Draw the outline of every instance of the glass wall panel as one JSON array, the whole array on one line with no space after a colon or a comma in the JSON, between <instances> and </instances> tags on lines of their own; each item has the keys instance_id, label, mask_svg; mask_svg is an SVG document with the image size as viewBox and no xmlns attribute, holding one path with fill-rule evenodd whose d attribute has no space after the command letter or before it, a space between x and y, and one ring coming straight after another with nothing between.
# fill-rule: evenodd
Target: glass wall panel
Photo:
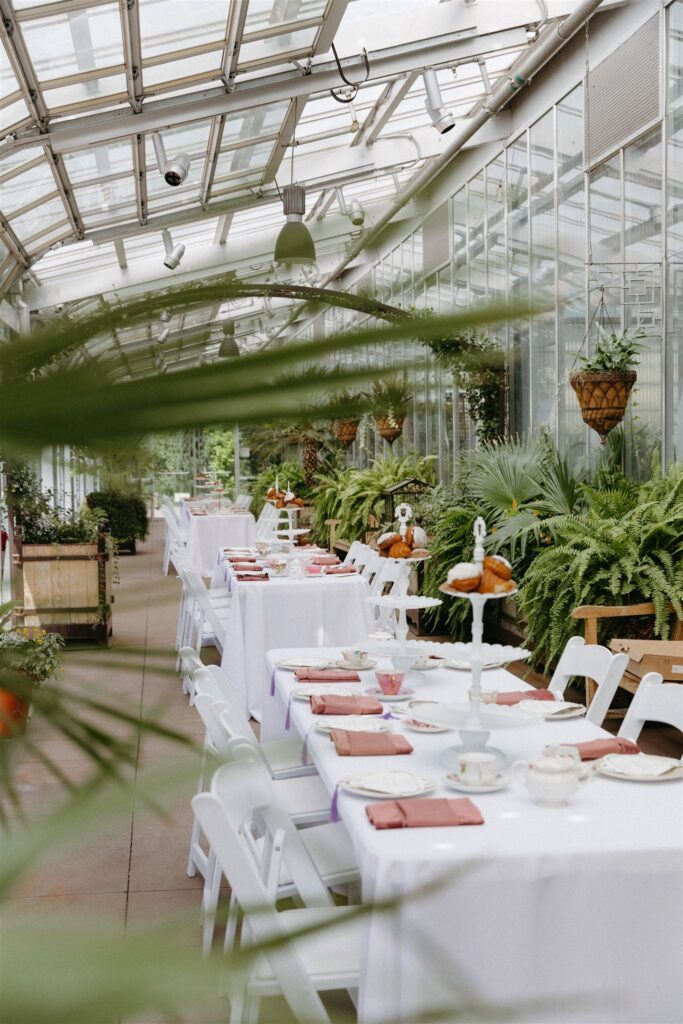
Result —
<instances>
[{"instance_id":1,"label":"glass wall panel","mask_svg":"<svg viewBox=\"0 0 683 1024\"><path fill-rule=\"evenodd\" d=\"M527 137L526 133L507 148L507 175L506 198L508 221L508 258L507 263L508 293L511 300L524 304L528 303L529 293L529 181ZM524 434L528 431L530 423L529 370L529 322L526 318L509 324L510 392L510 428L513 433Z\"/></svg>"},{"instance_id":2,"label":"glass wall panel","mask_svg":"<svg viewBox=\"0 0 683 1024\"><path fill-rule=\"evenodd\" d=\"M469 276L469 300L470 304L483 303L486 298L487 272L485 222L485 176L483 170L468 183L468 254Z\"/></svg>"},{"instance_id":3,"label":"glass wall panel","mask_svg":"<svg viewBox=\"0 0 683 1024\"><path fill-rule=\"evenodd\" d=\"M668 43L669 49L668 70L667 157L667 251L669 259L667 289L668 336L670 373L665 374L671 379L667 405L667 436L669 441L667 454L677 460L683 459L683 74L683 2L678 0L668 7Z\"/></svg>"},{"instance_id":4,"label":"glass wall panel","mask_svg":"<svg viewBox=\"0 0 683 1024\"><path fill-rule=\"evenodd\" d=\"M530 154L530 265L532 302L546 303L550 300L554 307L556 276L555 172L554 111L551 110L531 127L529 134ZM530 408L532 429L542 427L550 430L555 436L557 403L557 362L555 310L532 319L530 349Z\"/></svg>"}]
</instances>

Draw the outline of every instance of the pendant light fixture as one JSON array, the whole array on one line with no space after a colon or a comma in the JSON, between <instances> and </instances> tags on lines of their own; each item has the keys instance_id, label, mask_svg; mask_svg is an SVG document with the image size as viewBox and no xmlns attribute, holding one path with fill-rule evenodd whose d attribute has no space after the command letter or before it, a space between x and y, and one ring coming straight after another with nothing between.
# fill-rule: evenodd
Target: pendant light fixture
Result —
<instances>
[{"instance_id":1,"label":"pendant light fixture","mask_svg":"<svg viewBox=\"0 0 683 1024\"><path fill-rule=\"evenodd\" d=\"M234 336L235 332L235 323L233 319L228 319L223 322L222 328L223 330L223 339L220 345L218 353L219 358L232 358L240 356L240 351Z\"/></svg>"},{"instance_id":2,"label":"pendant light fixture","mask_svg":"<svg viewBox=\"0 0 683 1024\"><path fill-rule=\"evenodd\" d=\"M314 243L310 233L303 221L305 210L305 187L294 182L294 150L296 143L295 133L297 116L295 98L294 103L294 126L291 144L290 184L283 187L283 212L287 219L277 238L274 255L274 261L279 268L309 267L315 264L316 256Z\"/></svg>"}]
</instances>

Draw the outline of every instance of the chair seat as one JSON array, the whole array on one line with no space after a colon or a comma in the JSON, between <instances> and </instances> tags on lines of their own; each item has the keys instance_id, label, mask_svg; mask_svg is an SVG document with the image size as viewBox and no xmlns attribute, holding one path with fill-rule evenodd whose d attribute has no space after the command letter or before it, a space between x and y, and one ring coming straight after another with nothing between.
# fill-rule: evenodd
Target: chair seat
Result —
<instances>
[{"instance_id":1,"label":"chair seat","mask_svg":"<svg viewBox=\"0 0 683 1024\"><path fill-rule=\"evenodd\" d=\"M317 825L301 830L300 836L321 878L328 887L335 885L343 885L357 880L360 875L351 843L342 822ZM296 893L291 874L283 861L278 880L278 899L285 898ZM264 840L262 836L256 841L258 846L263 846Z\"/></svg>"},{"instance_id":2,"label":"chair seat","mask_svg":"<svg viewBox=\"0 0 683 1024\"><path fill-rule=\"evenodd\" d=\"M302 765L302 758L303 742L299 740L281 740L260 745L263 753L264 753L272 774L275 778L288 776L317 774L314 765Z\"/></svg>"},{"instance_id":3,"label":"chair seat","mask_svg":"<svg viewBox=\"0 0 683 1024\"><path fill-rule=\"evenodd\" d=\"M290 947L300 959L318 990L357 987L361 960L361 937L362 919L344 920L354 908L344 907L329 907L331 908L295 909L281 912L278 917L281 928L287 934L328 921L330 926L293 940ZM280 994L280 987L266 958L262 955L256 962L248 984L249 994L256 995Z\"/></svg>"},{"instance_id":4,"label":"chair seat","mask_svg":"<svg viewBox=\"0 0 683 1024\"><path fill-rule=\"evenodd\" d=\"M276 779L275 784L277 794L284 803L289 814L297 825L306 824L315 824L326 821L329 815L330 797L318 774L294 778Z\"/></svg>"}]
</instances>

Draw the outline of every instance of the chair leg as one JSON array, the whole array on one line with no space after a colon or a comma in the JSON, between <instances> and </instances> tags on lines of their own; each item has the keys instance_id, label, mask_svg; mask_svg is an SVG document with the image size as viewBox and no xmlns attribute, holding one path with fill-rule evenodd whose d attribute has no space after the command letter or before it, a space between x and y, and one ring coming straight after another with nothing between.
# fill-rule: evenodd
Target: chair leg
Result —
<instances>
[{"instance_id":1,"label":"chair leg","mask_svg":"<svg viewBox=\"0 0 683 1024\"><path fill-rule=\"evenodd\" d=\"M203 953L207 956L212 947L215 928L215 922L220 893L221 871L217 864L213 850L210 851L202 901L202 915Z\"/></svg>"}]
</instances>

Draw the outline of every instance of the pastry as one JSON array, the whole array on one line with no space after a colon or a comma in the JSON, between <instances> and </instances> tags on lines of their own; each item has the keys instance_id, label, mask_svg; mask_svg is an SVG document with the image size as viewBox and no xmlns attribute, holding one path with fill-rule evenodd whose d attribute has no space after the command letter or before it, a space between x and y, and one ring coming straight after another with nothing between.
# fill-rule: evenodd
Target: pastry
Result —
<instances>
[{"instance_id":1,"label":"pastry","mask_svg":"<svg viewBox=\"0 0 683 1024\"><path fill-rule=\"evenodd\" d=\"M405 537L404 539L406 544L412 549L414 545L414 527L407 527Z\"/></svg>"},{"instance_id":2,"label":"pastry","mask_svg":"<svg viewBox=\"0 0 683 1024\"><path fill-rule=\"evenodd\" d=\"M281 509L285 507L285 503L283 498L278 498L276 502L276 508Z\"/></svg>"},{"instance_id":3,"label":"pastry","mask_svg":"<svg viewBox=\"0 0 683 1024\"><path fill-rule=\"evenodd\" d=\"M481 582L478 589L480 593L484 593L495 594L512 592L516 589L516 585L512 579L504 580L497 573L485 568L481 578Z\"/></svg>"},{"instance_id":4,"label":"pastry","mask_svg":"<svg viewBox=\"0 0 683 1024\"><path fill-rule=\"evenodd\" d=\"M482 576L481 572L478 566L473 563L461 562L450 569L447 576L447 585L454 590L464 592L473 591L479 586Z\"/></svg>"},{"instance_id":5,"label":"pastry","mask_svg":"<svg viewBox=\"0 0 683 1024\"><path fill-rule=\"evenodd\" d=\"M497 555L493 555L484 557L484 570L489 570L504 580L510 580L512 576L512 567L509 561L501 556Z\"/></svg>"},{"instance_id":6,"label":"pastry","mask_svg":"<svg viewBox=\"0 0 683 1024\"><path fill-rule=\"evenodd\" d=\"M411 557L418 558L425 558L429 557L430 553L426 548L419 547L414 547L411 553Z\"/></svg>"},{"instance_id":7,"label":"pastry","mask_svg":"<svg viewBox=\"0 0 683 1024\"><path fill-rule=\"evenodd\" d=\"M387 552L392 546L394 544L401 541L401 537L399 533L393 532L387 532L380 536L377 541L377 546L380 552Z\"/></svg>"},{"instance_id":8,"label":"pastry","mask_svg":"<svg viewBox=\"0 0 683 1024\"><path fill-rule=\"evenodd\" d=\"M266 491L266 496L268 499L272 499L276 498L277 494L276 489L273 485Z\"/></svg>"},{"instance_id":9,"label":"pastry","mask_svg":"<svg viewBox=\"0 0 683 1024\"><path fill-rule=\"evenodd\" d=\"M412 553L412 549L402 540L400 539L393 544L392 544L388 551L388 557L402 559L410 557Z\"/></svg>"},{"instance_id":10,"label":"pastry","mask_svg":"<svg viewBox=\"0 0 683 1024\"><path fill-rule=\"evenodd\" d=\"M414 550L415 548L426 549L428 546L428 538L426 533L422 527L416 525L412 529L412 543Z\"/></svg>"}]
</instances>

